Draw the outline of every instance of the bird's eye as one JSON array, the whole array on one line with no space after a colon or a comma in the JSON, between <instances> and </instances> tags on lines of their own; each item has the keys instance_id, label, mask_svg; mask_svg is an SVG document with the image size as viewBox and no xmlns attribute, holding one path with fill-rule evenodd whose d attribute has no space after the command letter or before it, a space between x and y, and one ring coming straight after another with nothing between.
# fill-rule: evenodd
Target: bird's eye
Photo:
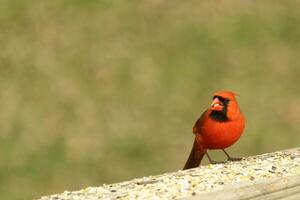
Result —
<instances>
[{"instance_id":1,"label":"bird's eye","mask_svg":"<svg viewBox=\"0 0 300 200\"><path fill-rule=\"evenodd\" d=\"M230 100L229 102L229 99L224 99L223 103L225 104L229 104Z\"/></svg>"}]
</instances>

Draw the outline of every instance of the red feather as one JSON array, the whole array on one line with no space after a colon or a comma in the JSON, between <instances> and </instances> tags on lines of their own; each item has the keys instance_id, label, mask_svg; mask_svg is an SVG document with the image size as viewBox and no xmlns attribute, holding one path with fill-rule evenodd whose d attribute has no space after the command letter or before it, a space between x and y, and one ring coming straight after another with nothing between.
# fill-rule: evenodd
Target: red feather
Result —
<instances>
[{"instance_id":1,"label":"red feather","mask_svg":"<svg viewBox=\"0 0 300 200\"><path fill-rule=\"evenodd\" d=\"M232 92L228 91L221 91L213 94L214 100L212 106L201 115L201 116L196 122L193 128L193 132L195 135L195 139L194 143L193 148L187 161L184 168L185 169L196 167L199 165L203 157L206 153L208 149L224 149L232 145L239 139L243 132L245 125L245 120L242 113L239 108L238 104L235 98L236 94ZM218 119L218 116L214 117L213 114L220 115L221 119ZM220 105L223 109L223 114L220 110Z\"/></svg>"}]
</instances>

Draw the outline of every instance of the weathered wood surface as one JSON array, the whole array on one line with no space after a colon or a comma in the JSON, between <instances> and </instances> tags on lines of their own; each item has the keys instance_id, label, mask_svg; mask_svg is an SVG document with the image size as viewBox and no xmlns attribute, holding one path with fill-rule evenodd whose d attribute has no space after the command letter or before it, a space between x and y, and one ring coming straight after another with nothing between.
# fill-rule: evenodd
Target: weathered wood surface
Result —
<instances>
[{"instance_id":1,"label":"weathered wood surface","mask_svg":"<svg viewBox=\"0 0 300 200\"><path fill-rule=\"evenodd\" d=\"M87 199L91 200L98 199L183 199L187 200L206 199L225 199L240 200L238 199L267 200L279 199L290 200L300 200L300 148L297 148L250 157L238 162L228 162L224 164L211 165L203 166L189 170L146 177L125 182L97 187L90 187L77 191L70 192L66 191L60 194L42 197L43 200L71 200L75 199L80 200Z\"/></svg>"},{"instance_id":2,"label":"weathered wood surface","mask_svg":"<svg viewBox=\"0 0 300 200\"><path fill-rule=\"evenodd\" d=\"M183 198L183 199L188 200L195 200L200 198L203 199L222 200L226 199L235 200L245 199L258 200L273 200L277 199L292 200L300 200L300 176L291 176L289 177L276 178L264 181L260 181L251 183L242 183L228 186L223 189L218 191L201 194L196 196Z\"/></svg>"}]
</instances>

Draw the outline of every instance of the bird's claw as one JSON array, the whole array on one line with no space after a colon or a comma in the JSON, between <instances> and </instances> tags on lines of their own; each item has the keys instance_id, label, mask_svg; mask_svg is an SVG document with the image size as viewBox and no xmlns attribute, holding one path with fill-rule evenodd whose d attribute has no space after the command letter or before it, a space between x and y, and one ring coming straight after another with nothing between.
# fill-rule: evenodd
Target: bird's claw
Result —
<instances>
[{"instance_id":1,"label":"bird's claw","mask_svg":"<svg viewBox=\"0 0 300 200\"><path fill-rule=\"evenodd\" d=\"M213 160L209 162L212 164L225 164L227 162L221 161L215 161Z\"/></svg>"},{"instance_id":2,"label":"bird's claw","mask_svg":"<svg viewBox=\"0 0 300 200\"><path fill-rule=\"evenodd\" d=\"M236 161L240 161L244 158L242 158L228 157L228 159L226 160L234 162Z\"/></svg>"}]
</instances>

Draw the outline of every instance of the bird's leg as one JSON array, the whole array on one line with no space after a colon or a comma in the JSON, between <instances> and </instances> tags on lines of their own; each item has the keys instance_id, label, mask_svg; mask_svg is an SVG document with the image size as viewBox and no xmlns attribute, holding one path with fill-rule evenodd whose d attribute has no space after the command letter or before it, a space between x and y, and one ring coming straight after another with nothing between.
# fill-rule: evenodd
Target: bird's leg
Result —
<instances>
[{"instance_id":1,"label":"bird's leg","mask_svg":"<svg viewBox=\"0 0 300 200\"><path fill-rule=\"evenodd\" d=\"M232 157L223 149L222 150L226 155L228 159L228 161L238 161L242 160L242 158L238 158Z\"/></svg>"},{"instance_id":2,"label":"bird's leg","mask_svg":"<svg viewBox=\"0 0 300 200\"><path fill-rule=\"evenodd\" d=\"M208 153L207 152L205 153L208 159L211 164L219 164L226 163L221 161L216 161L212 160Z\"/></svg>"}]
</instances>

